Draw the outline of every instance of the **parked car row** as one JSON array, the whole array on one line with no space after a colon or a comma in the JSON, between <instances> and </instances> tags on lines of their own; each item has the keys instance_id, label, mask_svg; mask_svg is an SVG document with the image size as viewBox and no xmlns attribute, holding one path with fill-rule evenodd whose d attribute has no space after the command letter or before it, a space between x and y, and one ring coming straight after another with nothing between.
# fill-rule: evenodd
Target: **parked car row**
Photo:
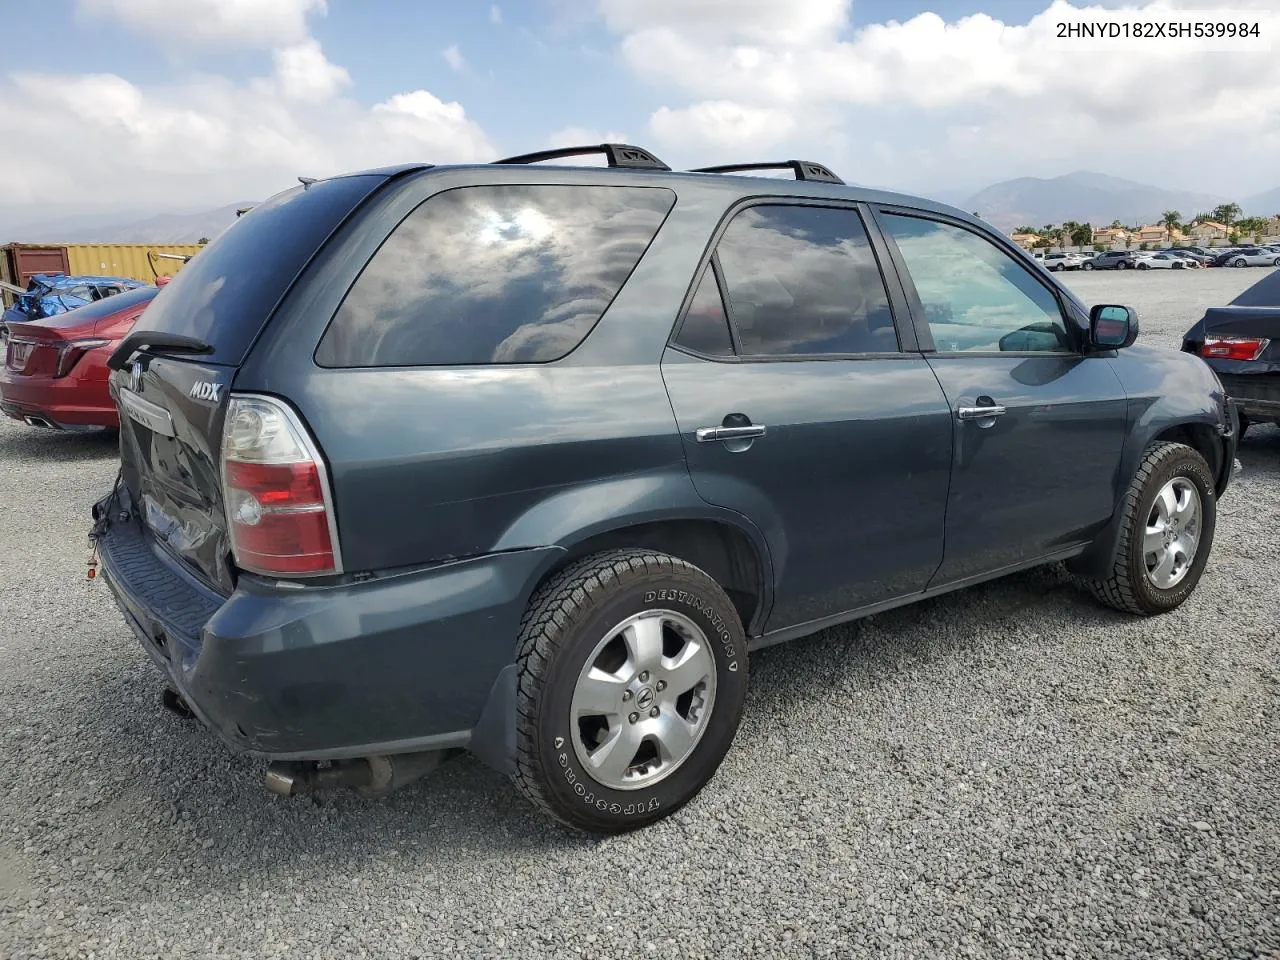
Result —
<instances>
[{"instance_id":1,"label":"parked car row","mask_svg":"<svg viewBox=\"0 0 1280 960\"><path fill-rule=\"evenodd\" d=\"M1077 270L1136 269L1182 269L1208 267L1280 266L1280 245L1258 245L1231 248L1178 247L1159 250L1115 250L1095 254L1083 253L1057 252L1033 255L1050 272Z\"/></svg>"}]
</instances>

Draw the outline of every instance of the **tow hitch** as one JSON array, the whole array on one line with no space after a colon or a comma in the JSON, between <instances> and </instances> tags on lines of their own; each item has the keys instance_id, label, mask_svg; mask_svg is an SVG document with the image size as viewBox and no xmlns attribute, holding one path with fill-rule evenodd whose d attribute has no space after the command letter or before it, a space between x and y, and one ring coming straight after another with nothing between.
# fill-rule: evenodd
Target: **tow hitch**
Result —
<instances>
[{"instance_id":1,"label":"tow hitch","mask_svg":"<svg viewBox=\"0 0 1280 960\"><path fill-rule=\"evenodd\" d=\"M268 790L283 796L290 796L338 787L354 789L366 796L381 796L422 777L433 771L445 760L457 755L462 750L440 750L390 756L374 756L349 760L272 762L266 771L265 784Z\"/></svg>"}]
</instances>

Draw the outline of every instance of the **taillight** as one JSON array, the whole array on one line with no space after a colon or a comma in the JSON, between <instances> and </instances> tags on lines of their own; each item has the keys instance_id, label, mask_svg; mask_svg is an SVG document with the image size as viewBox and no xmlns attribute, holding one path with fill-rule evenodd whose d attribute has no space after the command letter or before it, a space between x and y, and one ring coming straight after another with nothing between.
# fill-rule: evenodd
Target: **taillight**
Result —
<instances>
[{"instance_id":1,"label":"taillight","mask_svg":"<svg viewBox=\"0 0 1280 960\"><path fill-rule=\"evenodd\" d=\"M86 352L95 348L107 345L112 341L105 339L85 339L81 340L67 341L58 347L58 357L54 377L61 377L66 375Z\"/></svg>"},{"instance_id":2,"label":"taillight","mask_svg":"<svg viewBox=\"0 0 1280 960\"><path fill-rule=\"evenodd\" d=\"M1263 338L1253 338L1222 336L1207 336L1200 350L1201 357L1245 361L1252 361L1258 359L1269 344L1270 340Z\"/></svg>"},{"instance_id":3,"label":"taillight","mask_svg":"<svg viewBox=\"0 0 1280 960\"><path fill-rule=\"evenodd\" d=\"M239 395L230 397L222 438L222 484L231 545L236 562L244 570L273 575L311 575L341 572L341 566L332 504L323 462L302 422L286 404L268 397Z\"/></svg>"}]
</instances>

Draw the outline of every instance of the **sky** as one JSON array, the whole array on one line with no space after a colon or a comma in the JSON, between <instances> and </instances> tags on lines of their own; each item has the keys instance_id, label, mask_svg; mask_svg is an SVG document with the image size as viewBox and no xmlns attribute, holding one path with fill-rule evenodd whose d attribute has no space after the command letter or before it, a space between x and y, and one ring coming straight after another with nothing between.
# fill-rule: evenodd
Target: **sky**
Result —
<instances>
[{"instance_id":1,"label":"sky","mask_svg":"<svg viewBox=\"0 0 1280 960\"><path fill-rule=\"evenodd\" d=\"M58 211L192 211L265 197L304 176L319 176L405 161L472 162L558 145L620 140L645 146L674 167L797 157L825 162L847 181L958 200L997 180L1092 170L1175 189L1244 196L1280 186L1280 34L1269 51L1202 51L1155 42L1109 51L1052 39L1061 18L1120 9L1239 10L1256 17L1276 6L1275 0L1137 0L1092 4L1059 0L342 0L0 0L0 223Z\"/></svg>"}]
</instances>

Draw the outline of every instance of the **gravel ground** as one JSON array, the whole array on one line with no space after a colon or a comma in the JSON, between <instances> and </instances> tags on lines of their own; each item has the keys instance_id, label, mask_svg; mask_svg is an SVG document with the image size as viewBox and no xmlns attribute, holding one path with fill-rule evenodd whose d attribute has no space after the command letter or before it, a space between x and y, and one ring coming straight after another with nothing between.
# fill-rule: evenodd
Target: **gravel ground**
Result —
<instances>
[{"instance_id":1,"label":"gravel ground","mask_svg":"<svg viewBox=\"0 0 1280 960\"><path fill-rule=\"evenodd\" d=\"M1027 573L757 654L745 718L733 750L709 789L675 818L635 835L601 841L573 835L533 814L504 779L466 757L382 802L336 793L319 800L280 800L261 787L262 765L232 757L198 726L160 711L158 677L101 588L85 583L87 508L114 475L112 443L52 434L0 423L0 554L4 562L0 641L0 957L803 956L866 957L1280 957L1280 629L1276 616L1280 543L1280 429L1256 429L1240 448L1246 470L1222 504L1214 554L1198 593L1176 613L1154 620L1131 619L1094 606L1057 568ZM1225 302L1262 272L1220 270L1174 274L1069 274L1066 281L1088 300L1129 302L1142 314L1145 340L1171 346L1207 305Z\"/></svg>"}]
</instances>

